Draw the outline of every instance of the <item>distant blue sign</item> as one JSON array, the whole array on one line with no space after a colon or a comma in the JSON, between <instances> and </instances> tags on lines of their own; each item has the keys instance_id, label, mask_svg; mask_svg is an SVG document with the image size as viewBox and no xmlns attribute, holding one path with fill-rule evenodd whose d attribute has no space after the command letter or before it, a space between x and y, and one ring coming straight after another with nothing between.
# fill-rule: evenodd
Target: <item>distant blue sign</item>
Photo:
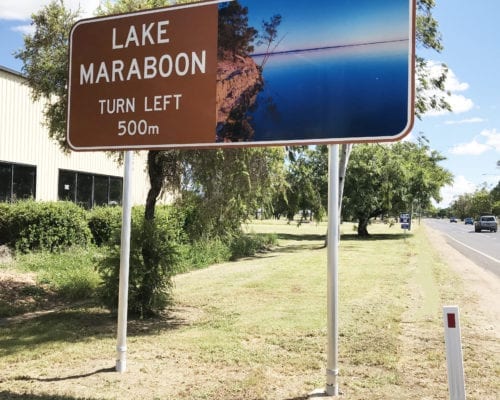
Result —
<instances>
[{"instance_id":1,"label":"distant blue sign","mask_svg":"<svg viewBox=\"0 0 500 400\"><path fill-rule=\"evenodd\" d=\"M411 230L411 215L408 213L401 213L399 218L401 225L401 229L410 230Z\"/></svg>"}]
</instances>

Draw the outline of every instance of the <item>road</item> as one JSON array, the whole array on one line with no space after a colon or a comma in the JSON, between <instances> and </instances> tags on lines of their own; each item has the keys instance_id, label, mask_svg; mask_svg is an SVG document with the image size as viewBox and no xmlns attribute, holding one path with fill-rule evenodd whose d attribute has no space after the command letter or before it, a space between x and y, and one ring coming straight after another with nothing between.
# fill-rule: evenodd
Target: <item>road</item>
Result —
<instances>
[{"instance_id":1,"label":"road","mask_svg":"<svg viewBox=\"0 0 500 400\"><path fill-rule=\"evenodd\" d=\"M496 233L484 231L480 233L475 233L473 225L465 225L463 221L458 220L458 223L450 223L449 219L426 219L425 223L430 227L441 232L446 237L446 241L453 247L461 253L479 266L494 273L496 276L500 277L500 233Z\"/></svg>"}]
</instances>

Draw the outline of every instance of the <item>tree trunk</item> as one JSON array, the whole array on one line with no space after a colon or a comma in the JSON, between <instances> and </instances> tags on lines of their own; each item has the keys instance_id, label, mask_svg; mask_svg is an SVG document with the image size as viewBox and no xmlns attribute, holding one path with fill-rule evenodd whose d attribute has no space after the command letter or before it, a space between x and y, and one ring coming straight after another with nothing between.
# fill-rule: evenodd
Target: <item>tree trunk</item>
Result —
<instances>
[{"instance_id":1,"label":"tree trunk","mask_svg":"<svg viewBox=\"0 0 500 400\"><path fill-rule=\"evenodd\" d=\"M367 228L369 222L369 218L359 217L358 222L358 230L357 230L359 238L360 237L368 237L369 235Z\"/></svg>"},{"instance_id":2,"label":"tree trunk","mask_svg":"<svg viewBox=\"0 0 500 400\"><path fill-rule=\"evenodd\" d=\"M148 158L147 162L148 166L148 171L150 183L150 188L147 197L145 207L145 221L153 221L155 214L155 207L157 199L161 192L163 186L164 178L163 167L162 162L159 156L160 151L148 151Z\"/></svg>"}]
</instances>

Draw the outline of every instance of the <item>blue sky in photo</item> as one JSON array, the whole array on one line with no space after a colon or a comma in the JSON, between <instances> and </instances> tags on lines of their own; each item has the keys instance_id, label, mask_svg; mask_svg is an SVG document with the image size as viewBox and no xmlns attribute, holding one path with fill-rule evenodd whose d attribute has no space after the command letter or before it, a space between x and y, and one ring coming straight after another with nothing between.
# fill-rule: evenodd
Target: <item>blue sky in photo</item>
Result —
<instances>
[{"instance_id":1,"label":"blue sky in photo","mask_svg":"<svg viewBox=\"0 0 500 400\"><path fill-rule=\"evenodd\" d=\"M409 28L407 24L409 10L408 1L402 0L360 0L356 1L348 0L320 0L312 2L281 0L241 0L241 4L248 7L249 13L249 24L260 31L263 19L267 21L274 15L278 14L282 16L282 22L279 28L279 39L283 39L276 51L288 51L297 49L356 44L370 42L403 39L408 38Z\"/></svg>"}]
</instances>

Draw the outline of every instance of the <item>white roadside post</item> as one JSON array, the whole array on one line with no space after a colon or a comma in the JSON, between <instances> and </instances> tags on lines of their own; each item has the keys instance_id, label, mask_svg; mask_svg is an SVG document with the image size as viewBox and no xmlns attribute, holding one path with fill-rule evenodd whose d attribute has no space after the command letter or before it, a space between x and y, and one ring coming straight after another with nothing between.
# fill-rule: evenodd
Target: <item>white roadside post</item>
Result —
<instances>
[{"instance_id":1,"label":"white roadside post","mask_svg":"<svg viewBox=\"0 0 500 400\"><path fill-rule=\"evenodd\" d=\"M465 391L463 362L460 327L459 320L459 310L458 306L443 306L443 313L445 336L446 354L448 377L448 381L450 400L465 400L466 396Z\"/></svg>"},{"instance_id":2,"label":"white roadside post","mask_svg":"<svg viewBox=\"0 0 500 400\"><path fill-rule=\"evenodd\" d=\"M338 263L339 241L339 208L338 204L339 192L339 144L329 145L329 167L328 213L327 262L327 331L328 339L326 381L326 394L330 396L338 396L338 375L339 371L338 366Z\"/></svg>"},{"instance_id":3,"label":"white roadside post","mask_svg":"<svg viewBox=\"0 0 500 400\"><path fill-rule=\"evenodd\" d=\"M127 350L127 322L128 300L129 267L130 253L131 219L132 177L132 171L133 155L132 151L125 151L123 194L122 219L121 239L120 262L119 290L117 341L117 349L116 372L126 372Z\"/></svg>"}]
</instances>

